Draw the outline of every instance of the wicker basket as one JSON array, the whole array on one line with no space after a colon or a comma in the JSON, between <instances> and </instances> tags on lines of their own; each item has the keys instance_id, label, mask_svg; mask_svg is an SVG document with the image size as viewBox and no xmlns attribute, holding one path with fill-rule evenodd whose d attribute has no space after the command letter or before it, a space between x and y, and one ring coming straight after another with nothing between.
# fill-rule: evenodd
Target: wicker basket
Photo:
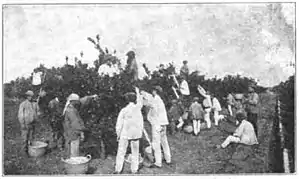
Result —
<instances>
[{"instance_id":1,"label":"wicker basket","mask_svg":"<svg viewBox=\"0 0 299 179\"><path fill-rule=\"evenodd\" d=\"M72 157L68 159L64 160L63 158L62 160L64 163L65 170L67 174L78 175L86 174L88 170L89 166L89 161L91 160L91 156L89 155L85 156L87 157ZM76 163L73 162L76 161Z\"/></svg>"},{"instance_id":2,"label":"wicker basket","mask_svg":"<svg viewBox=\"0 0 299 179\"><path fill-rule=\"evenodd\" d=\"M239 100L243 99L243 94L236 94L235 97L235 99Z\"/></svg>"},{"instance_id":3,"label":"wicker basket","mask_svg":"<svg viewBox=\"0 0 299 179\"><path fill-rule=\"evenodd\" d=\"M48 145L49 144L39 141L35 141L31 142L31 143L28 148L28 152L29 156L34 157L40 157L44 155L46 151L46 149Z\"/></svg>"}]
</instances>

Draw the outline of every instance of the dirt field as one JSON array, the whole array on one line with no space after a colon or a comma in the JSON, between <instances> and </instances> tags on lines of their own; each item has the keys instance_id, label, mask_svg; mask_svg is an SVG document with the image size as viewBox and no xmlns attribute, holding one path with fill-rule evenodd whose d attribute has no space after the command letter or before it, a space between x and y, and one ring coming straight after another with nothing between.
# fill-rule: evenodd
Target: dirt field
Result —
<instances>
[{"instance_id":1,"label":"dirt field","mask_svg":"<svg viewBox=\"0 0 299 179\"><path fill-rule=\"evenodd\" d=\"M268 168L269 154L269 145L271 137L272 122L275 102L274 97L267 94L261 94L261 101L262 105L259 123L259 139L260 145L256 148L239 145L232 145L226 149L216 149L216 145L221 143L229 133L225 132L233 128L228 123L222 122L218 128L213 125L211 130L203 130L199 136L195 136L181 132L168 136L168 138L174 165L170 167L165 165L160 169L152 169L144 167L140 170L140 173L149 175L156 174L214 174L237 173L265 173L269 172ZM5 104L4 131L4 175L58 175L65 174L63 162L60 161L61 156L60 151L56 150L49 153L43 157L37 159L31 158L24 158L20 153L20 143L21 145L19 125L16 117L18 106L15 104ZM90 174L99 175L104 175L113 172L115 159L115 156L109 156L106 160L94 159L90 161ZM50 140L50 128L45 119L41 119L37 128L37 139L44 140ZM126 164L124 173L127 173L130 165ZM148 128L149 126L146 122Z\"/></svg>"}]
</instances>

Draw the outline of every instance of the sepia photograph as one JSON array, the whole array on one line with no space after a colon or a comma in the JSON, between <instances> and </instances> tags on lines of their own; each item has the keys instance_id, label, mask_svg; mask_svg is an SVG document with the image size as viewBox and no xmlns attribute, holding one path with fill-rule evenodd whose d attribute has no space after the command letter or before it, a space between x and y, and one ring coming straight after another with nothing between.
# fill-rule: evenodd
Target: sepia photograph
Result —
<instances>
[{"instance_id":1,"label":"sepia photograph","mask_svg":"<svg viewBox=\"0 0 299 179\"><path fill-rule=\"evenodd\" d=\"M163 175L174 176L229 175L246 174L274 174L293 175L297 173L296 166L295 78L296 66L296 1L291 2L230 2L106 3L46 3L2 4L2 114L2 176L159 176Z\"/></svg>"}]
</instances>

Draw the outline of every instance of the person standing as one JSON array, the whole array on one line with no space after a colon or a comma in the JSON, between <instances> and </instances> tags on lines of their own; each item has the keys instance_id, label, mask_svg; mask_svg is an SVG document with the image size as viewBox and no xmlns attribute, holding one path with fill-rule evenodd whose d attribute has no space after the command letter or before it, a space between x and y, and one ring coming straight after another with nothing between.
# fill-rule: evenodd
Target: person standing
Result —
<instances>
[{"instance_id":1,"label":"person standing","mask_svg":"<svg viewBox=\"0 0 299 179\"><path fill-rule=\"evenodd\" d=\"M234 97L233 97L232 93L229 93L227 96L227 105L230 117L231 116L233 116L232 106L234 105L235 101Z\"/></svg>"},{"instance_id":2,"label":"person standing","mask_svg":"<svg viewBox=\"0 0 299 179\"><path fill-rule=\"evenodd\" d=\"M236 113L239 111L245 110L243 107L243 100L242 102L243 98L243 95L241 94L236 94L235 96L235 100L233 106L232 104L233 108L233 115L236 120ZM239 121L238 120L235 121L236 123L237 126L239 123Z\"/></svg>"},{"instance_id":3,"label":"person standing","mask_svg":"<svg viewBox=\"0 0 299 179\"><path fill-rule=\"evenodd\" d=\"M257 124L259 108L258 107L259 98L258 94L254 91L253 87L250 86L248 89L249 95L248 93L248 97L245 101L248 117L248 121L251 122L254 128L257 137L258 135L258 131Z\"/></svg>"},{"instance_id":4,"label":"person standing","mask_svg":"<svg viewBox=\"0 0 299 179\"><path fill-rule=\"evenodd\" d=\"M188 61L184 60L186 61L183 61L183 65L180 70L180 76L183 76L187 78L189 74L189 72Z\"/></svg>"},{"instance_id":5,"label":"person standing","mask_svg":"<svg viewBox=\"0 0 299 179\"><path fill-rule=\"evenodd\" d=\"M38 117L37 112L38 114L38 107L37 103L33 102L33 99L34 93L30 90L25 93L27 99L20 104L18 114L18 119L20 123L21 129L21 136L23 141L22 148L23 149L21 149L24 154L28 155L28 143L30 143L30 141L34 140L35 131L35 127L36 121Z\"/></svg>"},{"instance_id":6,"label":"person standing","mask_svg":"<svg viewBox=\"0 0 299 179\"><path fill-rule=\"evenodd\" d=\"M189 110L191 114L191 118L193 122L193 127L194 135L198 135L198 134L200 131L201 124L201 120L202 120L204 115L204 111L201 104L199 102L199 98L197 97L195 97L192 104L191 105Z\"/></svg>"},{"instance_id":7,"label":"person standing","mask_svg":"<svg viewBox=\"0 0 299 179\"><path fill-rule=\"evenodd\" d=\"M130 51L125 55L128 57L127 60L126 70L128 74L129 74L132 79L132 83L133 82L138 80L138 67L137 62L135 57L135 53L134 51Z\"/></svg>"},{"instance_id":8,"label":"person standing","mask_svg":"<svg viewBox=\"0 0 299 179\"><path fill-rule=\"evenodd\" d=\"M79 102L80 97L76 94L72 93L68 98L68 102L67 103L66 108L63 114L64 116L64 124L63 122L65 141L65 155L68 157L75 157L79 156L79 147L80 139L84 141L84 129L85 131L84 123L82 119L79 114L80 104L80 100Z\"/></svg>"},{"instance_id":9,"label":"person standing","mask_svg":"<svg viewBox=\"0 0 299 179\"><path fill-rule=\"evenodd\" d=\"M56 148L57 146L57 142L60 140L58 139L62 139L62 143L60 147L62 149L64 144L63 127L62 122L61 109L59 105L59 102L58 97L56 97L50 101L48 106L50 113L50 124L52 129L52 133L53 147Z\"/></svg>"},{"instance_id":10,"label":"person standing","mask_svg":"<svg viewBox=\"0 0 299 179\"><path fill-rule=\"evenodd\" d=\"M212 107L214 114L215 126L219 126L218 125L220 118L219 113L222 109L220 103L217 98L213 95L212 96Z\"/></svg>"},{"instance_id":11,"label":"person standing","mask_svg":"<svg viewBox=\"0 0 299 179\"><path fill-rule=\"evenodd\" d=\"M199 84L198 86L198 90L201 95L205 98L203 101L203 105L205 113L204 115L204 119L207 123L207 128L210 129L211 127L210 112L211 112L212 104L211 97L209 91L206 92Z\"/></svg>"},{"instance_id":12,"label":"person standing","mask_svg":"<svg viewBox=\"0 0 299 179\"><path fill-rule=\"evenodd\" d=\"M179 127L178 125L178 128L183 126L183 121L181 117L183 113L183 111L182 107L180 107L177 100L173 99L172 101L172 105L168 112L168 116L170 123L170 134L174 134L174 133L176 129L176 123L181 123Z\"/></svg>"},{"instance_id":13,"label":"person standing","mask_svg":"<svg viewBox=\"0 0 299 179\"><path fill-rule=\"evenodd\" d=\"M152 91L152 96L150 95L144 94L144 95L147 99L150 109L148 113L148 121L150 122L152 130L152 143L154 151L155 161L155 163L150 167L155 168L161 168L162 166L162 160L161 145L163 150L165 159L167 164L170 165L171 163L171 157L170 150L167 138L167 134L166 130L169 123L167 118L167 114L164 103L159 94L163 93L162 92L162 88L159 86L155 86Z\"/></svg>"},{"instance_id":14,"label":"person standing","mask_svg":"<svg viewBox=\"0 0 299 179\"><path fill-rule=\"evenodd\" d=\"M187 78L184 74L182 77L182 81L180 85L180 92L182 96L182 101L185 109L187 109L189 105L188 104L188 98L190 94L189 86L187 81L186 80Z\"/></svg>"},{"instance_id":15,"label":"person standing","mask_svg":"<svg viewBox=\"0 0 299 179\"><path fill-rule=\"evenodd\" d=\"M141 110L143 103L139 93L139 89L135 87L136 93L128 93L124 96L126 96L127 106L122 109L119 114L117 120L116 127L116 131L118 143L118 148L116 160L115 170L114 174L120 174L123 168L124 159L127 149L129 143L130 143L132 155L131 153L131 171L134 175L138 171L139 159L139 141L142 137L143 129L143 118Z\"/></svg>"}]
</instances>

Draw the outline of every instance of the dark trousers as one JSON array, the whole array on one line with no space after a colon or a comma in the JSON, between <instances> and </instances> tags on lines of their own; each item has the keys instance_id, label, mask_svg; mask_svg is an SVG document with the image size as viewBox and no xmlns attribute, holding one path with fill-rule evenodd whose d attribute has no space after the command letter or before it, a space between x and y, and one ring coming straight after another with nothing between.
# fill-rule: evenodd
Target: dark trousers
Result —
<instances>
[{"instance_id":1,"label":"dark trousers","mask_svg":"<svg viewBox=\"0 0 299 179\"><path fill-rule=\"evenodd\" d=\"M252 113L248 112L247 116L248 114L248 120L251 124L252 123L253 126L257 137L258 135L258 131L257 124L258 114L254 113Z\"/></svg>"},{"instance_id":2,"label":"dark trousers","mask_svg":"<svg viewBox=\"0 0 299 179\"><path fill-rule=\"evenodd\" d=\"M63 148L64 146L65 141L64 137L62 121L58 120L60 119L56 117L52 117L50 123L52 130L52 137L53 147L55 148L57 147L57 143L58 143L61 145L58 147ZM61 143L60 143L59 142L60 138L62 140Z\"/></svg>"},{"instance_id":3,"label":"dark trousers","mask_svg":"<svg viewBox=\"0 0 299 179\"><path fill-rule=\"evenodd\" d=\"M35 136L34 137L35 133L35 124L34 122L25 126L27 127L25 129L21 129L22 146L22 150L25 152L28 152L28 142L30 142L34 140Z\"/></svg>"}]
</instances>

